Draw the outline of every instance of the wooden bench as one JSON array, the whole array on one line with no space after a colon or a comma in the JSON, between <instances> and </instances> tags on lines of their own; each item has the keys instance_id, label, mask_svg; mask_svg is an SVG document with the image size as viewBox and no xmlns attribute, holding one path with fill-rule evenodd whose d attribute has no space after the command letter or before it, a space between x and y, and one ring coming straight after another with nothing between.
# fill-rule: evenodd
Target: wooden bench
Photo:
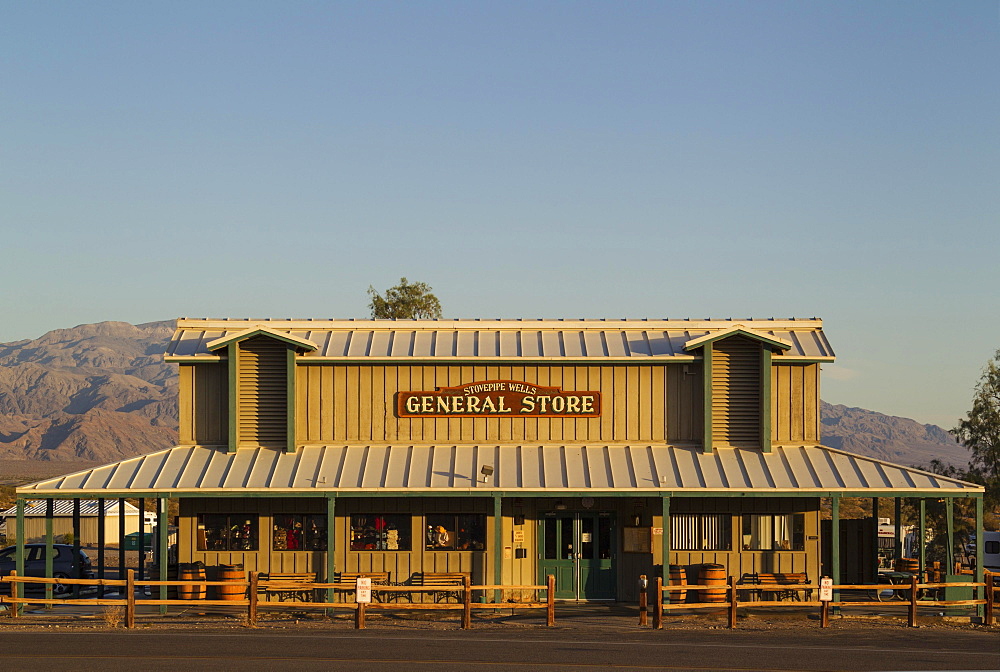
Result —
<instances>
[{"instance_id":1,"label":"wooden bench","mask_svg":"<svg viewBox=\"0 0 1000 672\"><path fill-rule=\"evenodd\" d=\"M308 585L316 582L316 573L291 573L272 572L259 574L259 582L273 582L281 585L269 586L261 586L258 591L268 596L277 596L279 601L294 600L305 602L312 601L314 590Z\"/></svg>"},{"instance_id":2,"label":"wooden bench","mask_svg":"<svg viewBox=\"0 0 1000 672\"><path fill-rule=\"evenodd\" d=\"M455 572L419 572L413 574L407 582L408 585L424 587L441 587L441 590L431 592L434 602L446 602L452 598L457 602L462 602L462 589L465 578L471 576L467 573Z\"/></svg>"},{"instance_id":3,"label":"wooden bench","mask_svg":"<svg viewBox=\"0 0 1000 672\"><path fill-rule=\"evenodd\" d=\"M786 585L809 585L808 575L804 573L746 573L740 579L739 584L748 585ZM764 588L766 589L751 589L751 594L760 601L765 593L773 593L778 601L786 599L801 601L800 591L806 592L806 598L808 602L811 598L812 589L796 589L792 588L784 589Z\"/></svg>"},{"instance_id":4,"label":"wooden bench","mask_svg":"<svg viewBox=\"0 0 1000 672\"><path fill-rule=\"evenodd\" d=\"M372 597L375 601L382 602L385 594L374 588L379 585L390 585L390 572L335 572L333 583L344 584L350 584L350 588L347 587L335 589L342 592L346 595L354 592L358 578L370 578L373 586Z\"/></svg>"}]
</instances>

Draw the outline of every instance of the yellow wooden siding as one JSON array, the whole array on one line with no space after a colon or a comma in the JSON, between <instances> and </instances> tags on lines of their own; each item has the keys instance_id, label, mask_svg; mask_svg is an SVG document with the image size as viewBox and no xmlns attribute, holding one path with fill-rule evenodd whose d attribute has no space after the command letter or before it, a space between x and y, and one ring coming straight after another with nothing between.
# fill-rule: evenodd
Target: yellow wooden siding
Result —
<instances>
[{"instance_id":1,"label":"yellow wooden siding","mask_svg":"<svg viewBox=\"0 0 1000 672\"><path fill-rule=\"evenodd\" d=\"M196 444L205 445L225 445L228 441L228 375L225 363L215 364L181 365L179 387L179 444L184 445Z\"/></svg>"},{"instance_id":2,"label":"yellow wooden siding","mask_svg":"<svg viewBox=\"0 0 1000 672\"><path fill-rule=\"evenodd\" d=\"M761 408L760 382L761 346L758 342L737 336L720 340L713 344L712 363L712 438L715 445L751 448L760 446Z\"/></svg>"},{"instance_id":3,"label":"yellow wooden siding","mask_svg":"<svg viewBox=\"0 0 1000 672\"><path fill-rule=\"evenodd\" d=\"M240 445L261 446L283 449L287 442L287 346L283 343L267 337L255 337L240 343L238 357L238 440Z\"/></svg>"},{"instance_id":4,"label":"yellow wooden siding","mask_svg":"<svg viewBox=\"0 0 1000 672\"><path fill-rule=\"evenodd\" d=\"M398 366L300 365L297 369L297 429L300 443L398 442L445 443L491 442L495 443L604 441L609 442L638 441L648 442L693 441L700 437L700 365L644 366ZM602 415L595 418L524 418L520 417L484 418L396 418L396 395L398 391L428 390L483 380L514 380L578 391L598 390L602 395Z\"/></svg>"},{"instance_id":5,"label":"yellow wooden siding","mask_svg":"<svg viewBox=\"0 0 1000 672\"><path fill-rule=\"evenodd\" d=\"M819 399L819 364L792 364L790 365L773 365L771 372L771 394L772 442L778 444L819 443L821 439L820 430Z\"/></svg>"}]
</instances>

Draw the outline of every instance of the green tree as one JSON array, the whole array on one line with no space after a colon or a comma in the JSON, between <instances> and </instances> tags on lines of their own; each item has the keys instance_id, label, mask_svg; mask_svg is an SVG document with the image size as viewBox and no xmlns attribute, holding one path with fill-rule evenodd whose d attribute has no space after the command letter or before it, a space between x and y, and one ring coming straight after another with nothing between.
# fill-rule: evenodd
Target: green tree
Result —
<instances>
[{"instance_id":1,"label":"green tree","mask_svg":"<svg viewBox=\"0 0 1000 672\"><path fill-rule=\"evenodd\" d=\"M965 419L960 420L959 425L951 431L961 443L971 451L968 477L986 486L986 501L993 507L1000 506L1000 350L997 350L993 359L988 362L975 389L972 408Z\"/></svg>"},{"instance_id":2,"label":"green tree","mask_svg":"<svg viewBox=\"0 0 1000 672\"><path fill-rule=\"evenodd\" d=\"M441 306L437 297L432 293L432 289L428 284L421 282L409 283L406 278L402 277L398 285L388 289L383 296L371 286L367 289L371 300L369 304L372 318L377 319L439 319L443 316Z\"/></svg>"}]
</instances>

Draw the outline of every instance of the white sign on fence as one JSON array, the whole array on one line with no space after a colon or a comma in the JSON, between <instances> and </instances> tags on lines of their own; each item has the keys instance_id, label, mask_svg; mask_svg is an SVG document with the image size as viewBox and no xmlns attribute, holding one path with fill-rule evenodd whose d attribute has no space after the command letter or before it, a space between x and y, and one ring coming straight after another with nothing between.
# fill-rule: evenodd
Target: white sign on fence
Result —
<instances>
[{"instance_id":1,"label":"white sign on fence","mask_svg":"<svg viewBox=\"0 0 1000 672\"><path fill-rule=\"evenodd\" d=\"M833 583L832 578L824 577L820 579L819 600L822 601L833 601L833 591L832 587Z\"/></svg>"},{"instance_id":2,"label":"white sign on fence","mask_svg":"<svg viewBox=\"0 0 1000 672\"><path fill-rule=\"evenodd\" d=\"M371 603L372 599L371 589L372 581L370 577L358 577L356 581L356 603Z\"/></svg>"}]
</instances>

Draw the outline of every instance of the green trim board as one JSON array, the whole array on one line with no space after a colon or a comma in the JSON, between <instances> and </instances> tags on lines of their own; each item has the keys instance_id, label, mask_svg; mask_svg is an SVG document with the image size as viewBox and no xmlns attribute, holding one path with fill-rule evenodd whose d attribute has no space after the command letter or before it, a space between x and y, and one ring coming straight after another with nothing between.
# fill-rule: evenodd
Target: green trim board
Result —
<instances>
[{"instance_id":1,"label":"green trim board","mask_svg":"<svg viewBox=\"0 0 1000 672\"><path fill-rule=\"evenodd\" d=\"M787 341L741 325L736 325L729 328L687 341L684 346L684 351L690 351L700 347L707 346L719 340L738 335L755 340L777 349L788 350L792 349L792 344Z\"/></svg>"},{"instance_id":2,"label":"green trim board","mask_svg":"<svg viewBox=\"0 0 1000 672\"><path fill-rule=\"evenodd\" d=\"M266 336L286 343L304 351L314 351L319 348L315 343L265 326L256 326L241 331L209 342L205 344L208 350L215 351L257 336Z\"/></svg>"},{"instance_id":3,"label":"green trim board","mask_svg":"<svg viewBox=\"0 0 1000 672\"><path fill-rule=\"evenodd\" d=\"M772 397L772 357L770 348L761 348L760 380L761 386L760 446L762 451L770 454L772 443L772 425L771 421Z\"/></svg>"},{"instance_id":4,"label":"green trim board","mask_svg":"<svg viewBox=\"0 0 1000 672\"><path fill-rule=\"evenodd\" d=\"M710 342L703 347L702 379L703 387L703 426L702 451L705 453L713 453L712 412L712 387L713 347Z\"/></svg>"},{"instance_id":5,"label":"green trim board","mask_svg":"<svg viewBox=\"0 0 1000 672\"><path fill-rule=\"evenodd\" d=\"M290 453L296 452L296 382L295 378L296 374L296 355L294 350L290 348L286 350L286 451Z\"/></svg>"},{"instance_id":6,"label":"green trim board","mask_svg":"<svg viewBox=\"0 0 1000 672\"><path fill-rule=\"evenodd\" d=\"M238 426L239 409L238 398L238 364L239 360L238 347L236 343L232 343L227 346L228 358L227 356L229 394L228 405L229 416L228 420L229 428L229 442L228 449L230 453L236 452L239 443Z\"/></svg>"}]
</instances>

